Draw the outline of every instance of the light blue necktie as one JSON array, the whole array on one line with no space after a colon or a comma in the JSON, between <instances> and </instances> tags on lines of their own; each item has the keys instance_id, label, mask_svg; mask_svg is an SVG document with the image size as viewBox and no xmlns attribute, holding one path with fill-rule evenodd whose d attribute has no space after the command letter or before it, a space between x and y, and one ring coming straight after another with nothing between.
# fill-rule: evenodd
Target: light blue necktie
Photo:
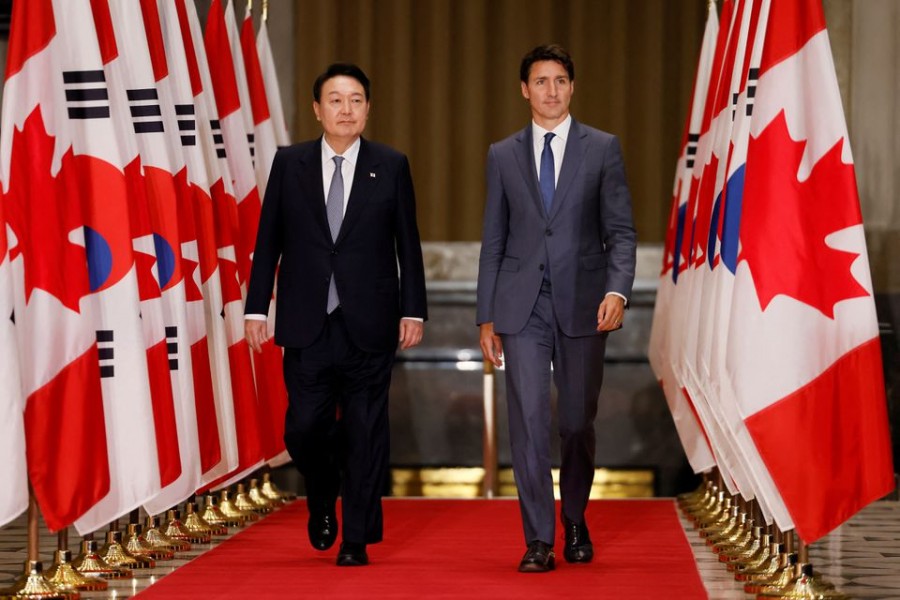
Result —
<instances>
[{"instance_id":1,"label":"light blue necktie","mask_svg":"<svg viewBox=\"0 0 900 600\"><path fill-rule=\"evenodd\" d=\"M336 241L340 230L343 217L344 187L341 166L344 159L342 156L334 156L335 167L326 202L327 217L331 234L333 241ZM326 310L328 314L332 313L340 304L335 282L334 273L332 273L329 286Z\"/></svg>"},{"instance_id":2,"label":"light blue necktie","mask_svg":"<svg viewBox=\"0 0 900 600\"><path fill-rule=\"evenodd\" d=\"M554 157L551 145L551 141L556 134L549 132L544 135L545 143L541 156L539 178L540 187L546 214L549 215L552 204L555 191L555 170Z\"/></svg>"}]
</instances>

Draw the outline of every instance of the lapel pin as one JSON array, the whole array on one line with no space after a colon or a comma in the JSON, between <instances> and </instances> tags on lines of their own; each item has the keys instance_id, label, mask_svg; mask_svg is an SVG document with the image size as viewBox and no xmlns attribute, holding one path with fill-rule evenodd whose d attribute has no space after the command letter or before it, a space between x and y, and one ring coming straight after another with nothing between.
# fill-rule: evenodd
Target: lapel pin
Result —
<instances>
[{"instance_id":1,"label":"lapel pin","mask_svg":"<svg viewBox=\"0 0 900 600\"><path fill-rule=\"evenodd\" d=\"M370 178L376 178L376 173L374 172L370 172L369 174Z\"/></svg>"}]
</instances>

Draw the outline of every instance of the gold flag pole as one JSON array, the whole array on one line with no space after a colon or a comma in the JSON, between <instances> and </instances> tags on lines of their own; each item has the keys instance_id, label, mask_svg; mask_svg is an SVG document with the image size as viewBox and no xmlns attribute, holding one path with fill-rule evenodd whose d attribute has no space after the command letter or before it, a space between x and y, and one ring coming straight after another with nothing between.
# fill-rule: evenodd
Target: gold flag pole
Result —
<instances>
[{"instance_id":1,"label":"gold flag pole","mask_svg":"<svg viewBox=\"0 0 900 600\"><path fill-rule=\"evenodd\" d=\"M0 600L19 600L23 599L36 600L78 600L80 596L79 592L61 590L51 583L44 577L42 564L39 559L39 508L33 491L29 482L29 500L27 512L27 558L24 565L24 572L13 584L10 588L0 591Z\"/></svg>"},{"instance_id":2,"label":"gold flag pole","mask_svg":"<svg viewBox=\"0 0 900 600\"><path fill-rule=\"evenodd\" d=\"M262 0L262 20L264 23L267 22L268 14L268 0Z\"/></svg>"},{"instance_id":3,"label":"gold flag pole","mask_svg":"<svg viewBox=\"0 0 900 600\"><path fill-rule=\"evenodd\" d=\"M484 418L483 441L483 466L484 470L483 489L484 496L489 499L495 497L498 492L498 481L497 472L498 468L496 432L495 372L493 363L485 359L483 363L483 406Z\"/></svg>"}]
</instances>

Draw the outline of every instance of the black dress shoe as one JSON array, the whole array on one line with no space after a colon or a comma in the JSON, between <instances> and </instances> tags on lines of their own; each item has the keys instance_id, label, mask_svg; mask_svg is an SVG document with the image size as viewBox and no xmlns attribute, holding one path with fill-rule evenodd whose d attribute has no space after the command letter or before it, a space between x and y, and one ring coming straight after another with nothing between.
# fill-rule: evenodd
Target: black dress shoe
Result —
<instances>
[{"instance_id":1,"label":"black dress shoe","mask_svg":"<svg viewBox=\"0 0 900 600\"><path fill-rule=\"evenodd\" d=\"M578 524L563 516L563 523L565 534L565 541L564 556L567 562L574 563L586 563L591 561L593 557L593 547L586 524Z\"/></svg>"},{"instance_id":2,"label":"black dress shoe","mask_svg":"<svg viewBox=\"0 0 900 600\"><path fill-rule=\"evenodd\" d=\"M550 545L541 541L533 541L528 544L528 549L522 559L518 568L519 572L527 573L546 572L555 569L555 555Z\"/></svg>"},{"instance_id":3,"label":"black dress shoe","mask_svg":"<svg viewBox=\"0 0 900 600\"><path fill-rule=\"evenodd\" d=\"M323 551L332 547L336 539L338 531L338 522L335 514L332 508L332 512L311 512L308 521L308 533L310 541L313 547L318 550Z\"/></svg>"},{"instance_id":4,"label":"black dress shoe","mask_svg":"<svg viewBox=\"0 0 900 600\"><path fill-rule=\"evenodd\" d=\"M343 542L340 547L336 563L339 566L364 566L369 563L365 544L359 544L355 543Z\"/></svg>"}]
</instances>

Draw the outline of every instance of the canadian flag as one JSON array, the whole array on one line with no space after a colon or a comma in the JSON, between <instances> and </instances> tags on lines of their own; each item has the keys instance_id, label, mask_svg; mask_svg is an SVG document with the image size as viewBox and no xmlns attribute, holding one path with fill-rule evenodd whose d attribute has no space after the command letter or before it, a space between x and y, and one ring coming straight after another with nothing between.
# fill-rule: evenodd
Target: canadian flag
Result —
<instances>
[{"instance_id":1,"label":"canadian flag","mask_svg":"<svg viewBox=\"0 0 900 600\"><path fill-rule=\"evenodd\" d=\"M49 0L15 3L11 21L0 130L0 170L3 188L4 239L10 254L3 271L8 279L2 285L3 303L13 294L20 371L3 378L12 428L10 461L23 457L15 448L17 384L26 400L24 411L28 477L50 530L65 528L109 493L110 481L96 327L86 306L91 302L84 229L86 222L76 171L93 159L75 155L72 142L80 121L71 118L72 109L77 117L85 107L67 105L65 83L77 77L78 70L67 69L68 48L56 25L67 22ZM11 469L9 517L20 508L28 493L24 480ZM4 323L13 316L7 303L2 312ZM3 360L3 369L13 369L16 362ZM1 329L8 336L9 324Z\"/></svg>"},{"instance_id":2,"label":"canadian flag","mask_svg":"<svg viewBox=\"0 0 900 600\"><path fill-rule=\"evenodd\" d=\"M193 112L184 119L184 113L194 111L189 83L179 86L176 81L180 65L186 78L182 51L180 63L171 64L167 57L162 24L157 0L140 0L150 59L161 101L161 108L166 134L149 137L150 147L161 156L161 167L168 159L176 194L177 206L168 205L168 212L175 208L181 256L180 267L181 278L176 288L171 277L163 289L164 295L169 288L183 289L183 297L175 297L176 320L184 324L183 332L179 329L176 333L183 335L188 347L193 388L190 401L183 406L183 419L187 440L184 447L191 450L196 456L189 460L196 474L182 484L174 494L181 494L193 485L195 491L203 481L203 474L219 463L222 456L218 429L202 281L200 275L198 229L193 209L194 193L190 183L184 148L196 143L196 134L190 135L192 126L196 131L196 122ZM183 50L183 44L178 36L175 45ZM186 98L186 106L181 106L180 97ZM178 304L183 306L183 316Z\"/></svg>"},{"instance_id":3,"label":"canadian flag","mask_svg":"<svg viewBox=\"0 0 900 600\"><path fill-rule=\"evenodd\" d=\"M0 388L0 481L6 482L4 494L0 495L0 526L5 525L24 511L28 503L28 489L24 418L25 404L20 380L18 350L15 334L14 318L13 278L9 258L7 235L7 224L4 215L4 202L0 202L0 382L4 382ZM4 119L3 128L5 132L7 124Z\"/></svg>"},{"instance_id":4,"label":"canadian flag","mask_svg":"<svg viewBox=\"0 0 900 600\"><path fill-rule=\"evenodd\" d=\"M236 82L221 4L214 0L210 8L207 24L205 46L195 8L187 3L190 29L205 89L211 89L218 121L219 132L214 133L219 167L233 185L217 198L214 192L217 238L219 242L220 269L227 269L222 278L225 324L227 334L237 432L239 463L235 470L215 484L224 486L242 478L263 464L264 458L261 439L258 406L249 348L244 337L242 286L249 274L250 254L255 238L260 204L246 132L242 119ZM215 62L207 62L207 55L214 57Z\"/></svg>"},{"instance_id":5,"label":"canadian flag","mask_svg":"<svg viewBox=\"0 0 900 600\"><path fill-rule=\"evenodd\" d=\"M811 543L893 488L893 472L877 321L857 189L845 122L820 0L773 0L767 16L746 161L744 189L738 218L739 247L733 285L724 370L746 427L789 512L791 523L804 541Z\"/></svg>"},{"instance_id":6,"label":"canadian flag","mask_svg":"<svg viewBox=\"0 0 900 600\"><path fill-rule=\"evenodd\" d=\"M723 345L727 338L731 296L738 245L737 225L743 192L750 124L752 119L755 93L770 4L769 0L741 0L736 6L740 26L733 66L722 74L728 77L728 85L721 88L714 125L714 168L704 172L699 190L713 193L712 197L703 199L710 205L709 221L701 233L701 260L695 260L693 266L701 284L695 287L692 304L697 310L696 334L692 338L694 345L686 350L683 363L695 383L699 382L705 396L710 399L717 422L725 433L729 445L722 451L740 465L738 484L745 498L756 498L766 518L785 523L789 521L785 505L746 428L726 376L722 373L724 352ZM704 184L708 173L710 185Z\"/></svg>"},{"instance_id":7,"label":"canadian flag","mask_svg":"<svg viewBox=\"0 0 900 600\"><path fill-rule=\"evenodd\" d=\"M196 143L183 144L184 156L193 193L194 216L200 245L198 249L203 288L211 365L215 373L214 382L217 421L222 459L215 467L203 473L203 488L208 487L239 467L238 410L240 396L249 384L252 390L252 375L249 370L232 363L232 344L233 328L228 325L229 306L240 301L233 236L229 227L218 227L234 205L234 194L221 135L221 128L213 94L195 7L184 0L164 0L161 4L161 18L165 32L167 54L173 66L173 81L176 81L186 128L191 125L190 110L186 101L189 89L195 113Z\"/></svg>"},{"instance_id":8,"label":"canadian flag","mask_svg":"<svg viewBox=\"0 0 900 600\"><path fill-rule=\"evenodd\" d=\"M156 346L148 346L142 321L139 288L146 280L139 280L133 251L132 210L135 194L140 194L142 187L134 185L134 161L128 158L121 131L123 97L127 93L120 83L112 83L103 67L115 60L117 50L107 14L97 14L97 30L90 0L54 1L56 16L67 25L59 31L64 41L66 70L74 74L65 79L70 119L74 126L73 145L76 157L82 156L87 164L76 173L86 212L85 242L88 258L91 290L90 305L97 329L111 477L111 493L74 523L80 533L91 532L141 505L161 490L160 464L166 464L165 477L172 477L171 463L160 452L154 427L161 409L171 408L152 401L172 402L167 363L160 374ZM148 356L152 359L156 397L152 397L148 369Z\"/></svg>"},{"instance_id":9,"label":"canadian flag","mask_svg":"<svg viewBox=\"0 0 900 600\"><path fill-rule=\"evenodd\" d=\"M255 169L259 194L263 197L274 157L278 148L274 123L270 113L268 98L254 37L253 24L249 4L241 26L239 44L236 49L237 34L230 16L232 3L228 4L225 17L237 75L240 81L242 73L246 81L250 106L242 105L242 112L251 116L255 146ZM270 465L277 466L291 461L284 444L284 427L288 401L282 367L283 351L271 339L262 345L262 352L254 355L256 386L259 401L262 438L264 454ZM275 331L275 304L273 299L270 303L268 318L268 331Z\"/></svg>"},{"instance_id":10,"label":"canadian flag","mask_svg":"<svg viewBox=\"0 0 900 600\"><path fill-rule=\"evenodd\" d=\"M139 265L144 265L142 275L153 293L142 296L142 316L145 329L153 328L151 334L161 332L164 364L171 380L172 409L161 417L157 408L157 441L161 449L161 473L167 466L176 477L162 477L163 490L143 505L152 514L161 512L191 495L200 485L200 459L195 401L195 382L188 323L186 289L182 266L179 212L183 191L177 187L174 174L182 170L184 161L170 148L168 140L177 129L174 107L168 92L168 68L164 55L155 2L106 2L101 0L93 3L95 14L110 15L116 38L129 43L120 43L118 56L106 66L111 83L125 89L126 96L113 96L114 100L126 100L128 105L114 105L113 110L131 117L120 131L123 146L131 153L136 152L141 173L135 168L135 187L142 187L144 202L133 201L133 232ZM151 12L150 28L145 28L143 8Z\"/></svg>"},{"instance_id":11,"label":"canadian flag","mask_svg":"<svg viewBox=\"0 0 900 600\"><path fill-rule=\"evenodd\" d=\"M716 133L725 124L730 125L729 99L727 94L741 30L741 1L726 0L723 4L719 30L713 55L713 61L697 146L684 212L684 222L680 242L673 252L673 276L677 283L669 311L673 316L667 338L668 356L674 378L696 411L707 437L726 486L731 493L749 489L742 458L718 412L718 399L710 395L703 382L697 379L689 361L695 354L699 321L703 318L698 309L698 299L706 272L696 267L706 264L703 259L714 197L713 191L720 151Z\"/></svg>"},{"instance_id":12,"label":"canadian flag","mask_svg":"<svg viewBox=\"0 0 900 600\"><path fill-rule=\"evenodd\" d=\"M681 316L672 314L671 305L678 281L679 268L684 261L681 255L682 240L685 232L685 214L703 121L703 117L712 70L712 65L719 28L715 5L710 3L693 89L693 93L679 156L676 166L676 173L659 283L654 310L648 353L651 365L661 384L669 406L678 435L694 473L710 470L716 463L708 438L691 399L683 385L677 380L671 366L668 338L672 322Z\"/></svg>"}]
</instances>

